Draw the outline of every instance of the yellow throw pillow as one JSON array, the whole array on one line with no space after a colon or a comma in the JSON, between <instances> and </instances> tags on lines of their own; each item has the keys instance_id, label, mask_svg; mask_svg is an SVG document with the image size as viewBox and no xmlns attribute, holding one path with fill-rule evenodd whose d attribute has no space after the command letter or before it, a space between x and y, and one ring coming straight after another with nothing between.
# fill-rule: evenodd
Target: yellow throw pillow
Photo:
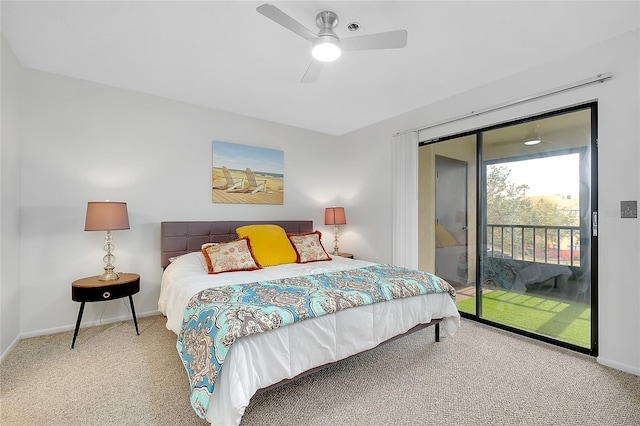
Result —
<instances>
[{"instance_id":1,"label":"yellow throw pillow","mask_svg":"<svg viewBox=\"0 0 640 426\"><path fill-rule=\"evenodd\" d=\"M262 266L273 266L281 264L296 263L297 255L284 229L279 226L270 224L265 225L248 225L237 228L236 232L240 238L248 237L253 254L257 262Z\"/></svg>"}]
</instances>

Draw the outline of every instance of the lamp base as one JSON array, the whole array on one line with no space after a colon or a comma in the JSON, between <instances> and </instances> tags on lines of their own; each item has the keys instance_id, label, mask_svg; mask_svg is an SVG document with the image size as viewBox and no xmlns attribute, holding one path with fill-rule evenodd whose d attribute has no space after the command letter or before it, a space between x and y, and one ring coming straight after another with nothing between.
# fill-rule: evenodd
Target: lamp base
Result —
<instances>
[{"instance_id":1,"label":"lamp base","mask_svg":"<svg viewBox=\"0 0 640 426\"><path fill-rule=\"evenodd\" d=\"M105 241L104 249L107 253L103 258L104 263L105 261L104 273L98 277L100 281L108 281L115 280L119 279L119 274L114 271L114 267L113 263L115 259L115 256L113 256L112 251L114 247L110 230L107 230Z\"/></svg>"},{"instance_id":2,"label":"lamp base","mask_svg":"<svg viewBox=\"0 0 640 426\"><path fill-rule=\"evenodd\" d=\"M338 238L338 226L336 225L334 225L334 250L332 254L335 255L339 255Z\"/></svg>"},{"instance_id":3,"label":"lamp base","mask_svg":"<svg viewBox=\"0 0 640 426\"><path fill-rule=\"evenodd\" d=\"M116 280L120 278L120 277L118 273L113 271L113 268L107 269L109 268L105 267L105 272L98 277L99 281L107 281Z\"/></svg>"}]
</instances>

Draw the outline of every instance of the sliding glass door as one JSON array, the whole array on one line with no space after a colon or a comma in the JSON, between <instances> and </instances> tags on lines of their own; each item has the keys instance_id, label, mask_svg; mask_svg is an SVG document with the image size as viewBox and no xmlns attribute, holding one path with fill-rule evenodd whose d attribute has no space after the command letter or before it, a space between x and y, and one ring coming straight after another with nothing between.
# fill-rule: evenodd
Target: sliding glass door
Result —
<instances>
[{"instance_id":1,"label":"sliding glass door","mask_svg":"<svg viewBox=\"0 0 640 426\"><path fill-rule=\"evenodd\" d=\"M456 286L459 299L475 296L475 262L468 260L477 257L476 246L477 230L476 223L476 197L477 191L476 176L477 172L476 138L474 134L450 139L445 143L428 144L419 148L419 220L418 224L419 236L419 269L432 272Z\"/></svg>"},{"instance_id":2,"label":"sliding glass door","mask_svg":"<svg viewBox=\"0 0 640 426\"><path fill-rule=\"evenodd\" d=\"M513 122L421 145L419 150L420 218L420 269L433 271L458 289L458 308L464 316L587 353L597 354L596 314L596 284L594 279L595 231L592 225L596 210L595 176L596 104L589 104Z\"/></svg>"}]
</instances>

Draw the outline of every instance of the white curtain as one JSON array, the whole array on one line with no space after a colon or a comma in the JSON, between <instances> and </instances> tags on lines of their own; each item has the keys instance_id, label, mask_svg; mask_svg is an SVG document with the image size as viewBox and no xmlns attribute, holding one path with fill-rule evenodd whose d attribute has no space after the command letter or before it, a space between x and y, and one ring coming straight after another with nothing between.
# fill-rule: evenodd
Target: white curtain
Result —
<instances>
[{"instance_id":1,"label":"white curtain","mask_svg":"<svg viewBox=\"0 0 640 426\"><path fill-rule=\"evenodd\" d=\"M411 132L396 136L392 139L393 162L393 264L397 266L418 269L418 132Z\"/></svg>"}]
</instances>

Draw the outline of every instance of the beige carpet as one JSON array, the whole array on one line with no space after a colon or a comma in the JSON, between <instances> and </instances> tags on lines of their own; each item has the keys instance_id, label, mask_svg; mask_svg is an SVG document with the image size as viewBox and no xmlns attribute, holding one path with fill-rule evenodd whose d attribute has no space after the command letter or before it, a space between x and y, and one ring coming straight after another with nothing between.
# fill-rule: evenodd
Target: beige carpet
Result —
<instances>
[{"instance_id":1,"label":"beige carpet","mask_svg":"<svg viewBox=\"0 0 640 426\"><path fill-rule=\"evenodd\" d=\"M640 378L598 365L594 359L525 339L469 321L465 321L457 336L435 343L432 329L425 330L344 362L304 379L254 398L243 417L242 425L284 425L288 424L343 425L640 425ZM74 350L69 350L73 332L27 339L20 342L0 367L1 393L1 425L205 425L190 408L186 374L175 350L175 335L166 329L162 316L140 318L140 336L136 336L131 321L82 329Z\"/></svg>"}]
</instances>

